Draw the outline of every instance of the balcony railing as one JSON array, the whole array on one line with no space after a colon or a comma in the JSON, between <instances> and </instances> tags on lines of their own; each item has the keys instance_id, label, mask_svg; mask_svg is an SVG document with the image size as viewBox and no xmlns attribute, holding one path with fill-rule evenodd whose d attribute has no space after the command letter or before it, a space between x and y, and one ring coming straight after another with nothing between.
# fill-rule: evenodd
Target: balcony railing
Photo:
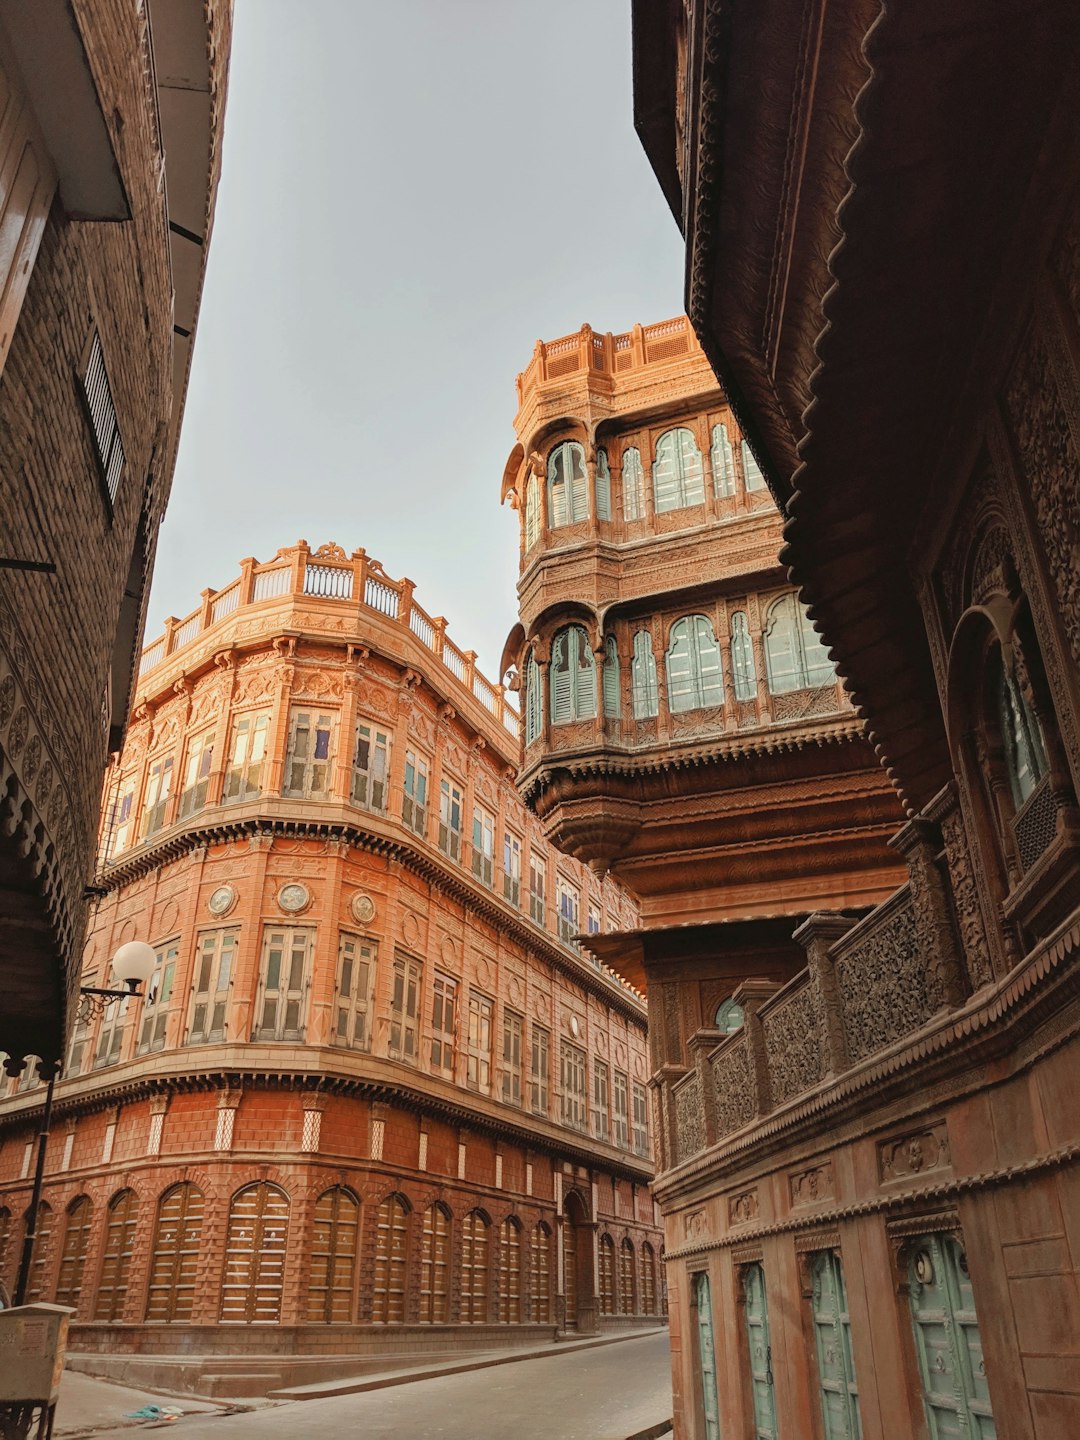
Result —
<instances>
[{"instance_id":1,"label":"balcony railing","mask_svg":"<svg viewBox=\"0 0 1080 1440\"><path fill-rule=\"evenodd\" d=\"M704 357L686 316L677 316L669 320L646 326L636 325L631 331L620 334L594 332L588 324L573 334L546 342L538 342L530 363L517 378L519 406L529 391L549 381L560 380L574 373L621 375L650 366L669 362L692 353L699 354L704 364Z\"/></svg>"}]
</instances>

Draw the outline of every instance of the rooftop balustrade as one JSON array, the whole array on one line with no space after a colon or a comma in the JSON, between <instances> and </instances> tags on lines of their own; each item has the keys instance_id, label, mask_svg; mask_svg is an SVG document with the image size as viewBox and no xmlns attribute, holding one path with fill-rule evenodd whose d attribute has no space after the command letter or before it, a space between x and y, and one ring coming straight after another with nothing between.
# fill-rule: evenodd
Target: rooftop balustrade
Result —
<instances>
[{"instance_id":1,"label":"rooftop balustrade","mask_svg":"<svg viewBox=\"0 0 1080 1440\"><path fill-rule=\"evenodd\" d=\"M631 331L619 334L594 332L591 326L584 324L578 332L550 341L537 341L531 362L517 378L517 394L520 407L529 392L538 386L576 373L621 376L658 364L671 362L694 352L702 353L686 316L682 315L651 325L635 325Z\"/></svg>"}]
</instances>

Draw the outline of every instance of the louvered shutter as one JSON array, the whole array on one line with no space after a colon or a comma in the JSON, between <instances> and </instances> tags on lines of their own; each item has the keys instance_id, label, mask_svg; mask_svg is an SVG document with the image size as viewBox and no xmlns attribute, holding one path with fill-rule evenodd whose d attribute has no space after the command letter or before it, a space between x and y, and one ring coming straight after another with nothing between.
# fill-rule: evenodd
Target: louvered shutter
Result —
<instances>
[{"instance_id":1,"label":"louvered shutter","mask_svg":"<svg viewBox=\"0 0 1080 1440\"><path fill-rule=\"evenodd\" d=\"M597 685L595 660L584 631L574 626L569 633L569 646L573 692L572 697L572 715L575 720L594 718L597 712Z\"/></svg>"},{"instance_id":2,"label":"louvered shutter","mask_svg":"<svg viewBox=\"0 0 1080 1440\"><path fill-rule=\"evenodd\" d=\"M596 518L607 521L611 519L611 481L608 457L606 449L601 448L597 453L595 477L596 503Z\"/></svg>"},{"instance_id":3,"label":"louvered shutter","mask_svg":"<svg viewBox=\"0 0 1080 1440\"><path fill-rule=\"evenodd\" d=\"M570 512L569 519L572 524L588 519L587 475L583 448L575 442L569 442L564 448L566 452L565 464L570 483Z\"/></svg>"},{"instance_id":4,"label":"louvered shutter","mask_svg":"<svg viewBox=\"0 0 1080 1440\"><path fill-rule=\"evenodd\" d=\"M729 498L735 494L735 471L733 450L725 427L722 423L713 426L711 452L714 482L714 493L717 498Z\"/></svg>"},{"instance_id":5,"label":"louvered shutter","mask_svg":"<svg viewBox=\"0 0 1080 1440\"><path fill-rule=\"evenodd\" d=\"M640 452L636 447L630 447L623 454L622 463L623 511L625 521L639 520L642 516L644 509L644 475Z\"/></svg>"},{"instance_id":6,"label":"louvered shutter","mask_svg":"<svg viewBox=\"0 0 1080 1440\"><path fill-rule=\"evenodd\" d=\"M768 612L764 636L768 688L773 695L801 688L803 681L793 596L788 595L775 602Z\"/></svg>"},{"instance_id":7,"label":"louvered shutter","mask_svg":"<svg viewBox=\"0 0 1080 1440\"><path fill-rule=\"evenodd\" d=\"M185 1182L166 1192L160 1200L153 1250L146 1317L148 1321L187 1321L191 1317L201 1236L204 1203L202 1193L192 1184Z\"/></svg>"},{"instance_id":8,"label":"louvered shutter","mask_svg":"<svg viewBox=\"0 0 1080 1440\"><path fill-rule=\"evenodd\" d=\"M525 519L525 545L527 551L538 541L540 530L539 499L539 483L536 476L532 475L529 480L526 492Z\"/></svg>"},{"instance_id":9,"label":"louvered shutter","mask_svg":"<svg viewBox=\"0 0 1080 1440\"><path fill-rule=\"evenodd\" d=\"M618 656L614 637L610 636L606 638L603 674L603 698L604 714L606 718L618 718L620 711L620 680Z\"/></svg>"},{"instance_id":10,"label":"louvered shutter","mask_svg":"<svg viewBox=\"0 0 1080 1440\"><path fill-rule=\"evenodd\" d=\"M549 525L554 528L566 525L569 519L568 509L569 481L566 472L566 455L564 446L558 446L550 453L548 465L549 514Z\"/></svg>"},{"instance_id":11,"label":"louvered shutter","mask_svg":"<svg viewBox=\"0 0 1080 1440\"><path fill-rule=\"evenodd\" d=\"M691 656L691 621L683 618L672 627L667 655L668 700L670 710L674 713L681 713L695 707L694 679Z\"/></svg>"},{"instance_id":12,"label":"louvered shutter","mask_svg":"<svg viewBox=\"0 0 1080 1440\"><path fill-rule=\"evenodd\" d=\"M344 1187L336 1186L322 1193L316 1201L313 1220L307 1315L309 1322L350 1323L353 1319L353 1296L360 1207L356 1197Z\"/></svg>"},{"instance_id":13,"label":"louvered shutter","mask_svg":"<svg viewBox=\"0 0 1080 1440\"><path fill-rule=\"evenodd\" d=\"M106 1236L100 1281L95 1302L94 1319L114 1322L123 1318L128 1286L128 1277L133 1250L138 1211L138 1202L134 1191L126 1189L114 1196L108 1206Z\"/></svg>"},{"instance_id":14,"label":"louvered shutter","mask_svg":"<svg viewBox=\"0 0 1080 1440\"><path fill-rule=\"evenodd\" d=\"M92 1216L92 1205L88 1196L76 1197L68 1208L65 1232L55 1296L55 1304L74 1307L78 1304L90 1235Z\"/></svg>"},{"instance_id":15,"label":"louvered shutter","mask_svg":"<svg viewBox=\"0 0 1080 1440\"><path fill-rule=\"evenodd\" d=\"M573 686L570 657L571 647L570 642L574 631L565 631L556 637L550 669L551 701L551 717L554 724L567 723L574 718L573 707Z\"/></svg>"},{"instance_id":16,"label":"louvered shutter","mask_svg":"<svg viewBox=\"0 0 1080 1440\"><path fill-rule=\"evenodd\" d=\"M640 630L635 634L632 664L632 682L634 714L636 718L650 718L658 713L658 689L655 657L653 653L651 635L645 630Z\"/></svg>"},{"instance_id":17,"label":"louvered shutter","mask_svg":"<svg viewBox=\"0 0 1080 1440\"><path fill-rule=\"evenodd\" d=\"M702 458L692 432L687 429L679 430L679 459L682 500L682 505L687 507L704 503L704 474Z\"/></svg>"},{"instance_id":18,"label":"louvered shutter","mask_svg":"<svg viewBox=\"0 0 1080 1440\"><path fill-rule=\"evenodd\" d=\"M717 706L723 704L723 688L720 650L710 623L704 616L697 616L694 623L698 702L703 707Z\"/></svg>"},{"instance_id":19,"label":"louvered shutter","mask_svg":"<svg viewBox=\"0 0 1080 1440\"><path fill-rule=\"evenodd\" d=\"M222 1290L220 1317L223 1322L276 1322L280 1319L288 1222L289 1202L284 1192L274 1185L264 1182L246 1187L235 1195L231 1204L226 1242L225 1272Z\"/></svg>"}]
</instances>

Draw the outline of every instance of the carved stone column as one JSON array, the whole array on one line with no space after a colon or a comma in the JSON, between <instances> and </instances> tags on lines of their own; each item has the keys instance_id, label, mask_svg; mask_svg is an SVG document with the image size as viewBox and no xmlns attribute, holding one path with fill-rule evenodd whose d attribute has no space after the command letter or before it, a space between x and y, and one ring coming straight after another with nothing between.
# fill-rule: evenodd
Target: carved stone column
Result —
<instances>
[{"instance_id":1,"label":"carved stone column","mask_svg":"<svg viewBox=\"0 0 1080 1440\"><path fill-rule=\"evenodd\" d=\"M752 1091L754 1117L759 1118L769 1113L772 1107L772 1098L764 1031L759 1012L761 1008L776 992L778 987L770 982L746 980L736 989L732 998L743 1010L750 1065L750 1080Z\"/></svg>"},{"instance_id":2,"label":"carved stone column","mask_svg":"<svg viewBox=\"0 0 1080 1440\"><path fill-rule=\"evenodd\" d=\"M848 1051L838 984L833 960L830 953L831 947L851 929L855 922L851 918L828 912L819 912L809 916L792 937L806 949L811 980L816 994L825 1050L826 1074L836 1076L848 1067Z\"/></svg>"},{"instance_id":3,"label":"carved stone column","mask_svg":"<svg viewBox=\"0 0 1080 1440\"><path fill-rule=\"evenodd\" d=\"M937 827L922 816L909 820L889 842L890 847L902 855L908 868L919 952L926 969L933 999L938 1008L953 1008L963 1003L965 996L963 972L957 952L948 899L937 859L942 843Z\"/></svg>"}]
</instances>

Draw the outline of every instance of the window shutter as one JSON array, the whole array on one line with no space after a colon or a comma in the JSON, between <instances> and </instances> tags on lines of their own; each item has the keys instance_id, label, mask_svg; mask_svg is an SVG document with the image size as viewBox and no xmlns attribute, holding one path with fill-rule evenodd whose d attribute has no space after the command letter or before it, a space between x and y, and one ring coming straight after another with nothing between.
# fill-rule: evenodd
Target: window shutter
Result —
<instances>
[{"instance_id":1,"label":"window shutter","mask_svg":"<svg viewBox=\"0 0 1080 1440\"><path fill-rule=\"evenodd\" d=\"M146 1317L148 1321L185 1322L191 1317L200 1247L204 1202L202 1192L192 1184L184 1182L174 1187L160 1199L153 1251Z\"/></svg>"},{"instance_id":2,"label":"window shutter","mask_svg":"<svg viewBox=\"0 0 1080 1440\"><path fill-rule=\"evenodd\" d=\"M709 621L703 615L695 618L696 659L697 663L699 704L704 707L716 706L723 704L723 688L720 650Z\"/></svg>"},{"instance_id":3,"label":"window shutter","mask_svg":"<svg viewBox=\"0 0 1080 1440\"><path fill-rule=\"evenodd\" d=\"M264 1181L243 1189L234 1196L230 1209L226 1242L225 1277L222 1288L220 1317L223 1322L276 1322L280 1319L289 1206L288 1197L277 1187Z\"/></svg>"},{"instance_id":4,"label":"window shutter","mask_svg":"<svg viewBox=\"0 0 1080 1440\"><path fill-rule=\"evenodd\" d=\"M658 442L655 461L653 469L654 503L656 513L663 513L678 508L680 502L675 450L674 432L668 432Z\"/></svg>"},{"instance_id":5,"label":"window shutter","mask_svg":"<svg viewBox=\"0 0 1080 1440\"><path fill-rule=\"evenodd\" d=\"M619 665L615 638L609 635L605 643L605 655L603 673L603 702L605 718L618 718L620 713L620 682Z\"/></svg>"},{"instance_id":6,"label":"window shutter","mask_svg":"<svg viewBox=\"0 0 1080 1440\"><path fill-rule=\"evenodd\" d=\"M644 508L644 475L640 452L636 447L631 447L624 452L622 460L623 510L625 520L629 521L641 519Z\"/></svg>"},{"instance_id":7,"label":"window shutter","mask_svg":"<svg viewBox=\"0 0 1080 1440\"><path fill-rule=\"evenodd\" d=\"M682 504L688 507L704 503L704 475L702 458L692 432L688 429L681 429L679 433L679 453L682 488Z\"/></svg>"},{"instance_id":8,"label":"window shutter","mask_svg":"<svg viewBox=\"0 0 1080 1440\"><path fill-rule=\"evenodd\" d=\"M741 443L741 451L745 480L745 484L747 492L759 491L765 488L765 480L760 468L745 439Z\"/></svg>"},{"instance_id":9,"label":"window shutter","mask_svg":"<svg viewBox=\"0 0 1080 1440\"><path fill-rule=\"evenodd\" d=\"M670 711L678 713L695 708L694 679L691 664L690 622L687 618L679 621L672 628L667 656L668 698Z\"/></svg>"},{"instance_id":10,"label":"window shutter","mask_svg":"<svg viewBox=\"0 0 1080 1440\"><path fill-rule=\"evenodd\" d=\"M569 636L571 632L564 632L556 639L550 671L551 695L551 716L553 724L568 723L573 717L572 688L569 658Z\"/></svg>"},{"instance_id":11,"label":"window shutter","mask_svg":"<svg viewBox=\"0 0 1080 1440\"><path fill-rule=\"evenodd\" d=\"M539 484L536 476L532 475L528 483L526 495L525 524L525 543L527 551L538 541L540 528L539 521Z\"/></svg>"},{"instance_id":12,"label":"window shutter","mask_svg":"<svg viewBox=\"0 0 1080 1440\"><path fill-rule=\"evenodd\" d=\"M747 617L744 612L736 612L732 617L731 642L731 654L735 694L737 699L743 701L753 699L756 694L756 673L752 640L749 633Z\"/></svg>"},{"instance_id":13,"label":"window shutter","mask_svg":"<svg viewBox=\"0 0 1080 1440\"><path fill-rule=\"evenodd\" d=\"M735 494L735 475L733 451L725 426L721 423L714 426L712 432L712 445L711 450L714 480L714 493L717 498L729 498Z\"/></svg>"},{"instance_id":14,"label":"window shutter","mask_svg":"<svg viewBox=\"0 0 1080 1440\"><path fill-rule=\"evenodd\" d=\"M570 633L570 648L572 660L573 698L573 718L578 720L596 717L597 709L597 683L595 659L590 648L585 632L575 626Z\"/></svg>"},{"instance_id":15,"label":"window shutter","mask_svg":"<svg viewBox=\"0 0 1080 1440\"><path fill-rule=\"evenodd\" d=\"M632 667L632 681L634 714L636 718L649 718L658 714L658 692L656 666L650 634L645 630L640 630L635 634Z\"/></svg>"},{"instance_id":16,"label":"window shutter","mask_svg":"<svg viewBox=\"0 0 1080 1440\"><path fill-rule=\"evenodd\" d=\"M611 509L611 481L607 450L602 448L597 453L595 486L596 490L596 515L598 519L607 521L612 518Z\"/></svg>"},{"instance_id":17,"label":"window shutter","mask_svg":"<svg viewBox=\"0 0 1080 1440\"><path fill-rule=\"evenodd\" d=\"M768 613L764 639L768 685L771 693L778 694L801 688L803 680L796 630L795 603L793 595L787 595L774 603Z\"/></svg>"},{"instance_id":18,"label":"window shutter","mask_svg":"<svg viewBox=\"0 0 1080 1440\"><path fill-rule=\"evenodd\" d=\"M311 1251L307 1318L309 1322L346 1323L353 1321L353 1290L359 1222L359 1203L349 1190L337 1185L320 1195L315 1204Z\"/></svg>"}]
</instances>

